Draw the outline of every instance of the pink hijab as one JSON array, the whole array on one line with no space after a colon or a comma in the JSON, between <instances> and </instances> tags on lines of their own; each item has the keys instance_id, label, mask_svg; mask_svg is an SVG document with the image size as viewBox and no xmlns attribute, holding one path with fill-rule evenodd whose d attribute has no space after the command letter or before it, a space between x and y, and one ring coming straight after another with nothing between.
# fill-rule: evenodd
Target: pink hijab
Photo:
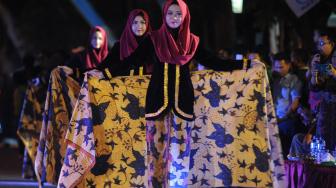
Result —
<instances>
[{"instance_id":1,"label":"pink hijab","mask_svg":"<svg viewBox=\"0 0 336 188\"><path fill-rule=\"evenodd\" d=\"M108 53L108 43L107 36L105 31L102 27L98 26L94 26L90 31L89 38L89 46L85 53L85 57L86 67L88 69L94 68L99 64L107 57ZM94 49L91 45L91 40L93 36L96 31L98 31L102 33L104 40L104 41L100 49Z\"/></svg>"}]
</instances>

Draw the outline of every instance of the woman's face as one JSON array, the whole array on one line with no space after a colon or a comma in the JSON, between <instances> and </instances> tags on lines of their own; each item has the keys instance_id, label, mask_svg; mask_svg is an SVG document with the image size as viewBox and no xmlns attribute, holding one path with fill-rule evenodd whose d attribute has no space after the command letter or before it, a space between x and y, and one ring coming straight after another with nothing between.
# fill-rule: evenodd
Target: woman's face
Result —
<instances>
[{"instance_id":1,"label":"woman's face","mask_svg":"<svg viewBox=\"0 0 336 188\"><path fill-rule=\"evenodd\" d=\"M103 35L100 31L96 31L93 35L91 39L91 43L92 47L96 49L100 49L104 41Z\"/></svg>"},{"instance_id":2,"label":"woman's face","mask_svg":"<svg viewBox=\"0 0 336 188\"><path fill-rule=\"evenodd\" d=\"M166 14L166 22L169 27L173 29L177 28L181 25L182 21L182 13L180 8L177 4L174 4L170 5Z\"/></svg>"},{"instance_id":3,"label":"woman's face","mask_svg":"<svg viewBox=\"0 0 336 188\"><path fill-rule=\"evenodd\" d=\"M133 33L135 34L133 35L139 36L143 36L145 33L147 29L146 24L146 22L142 16L136 16L133 21L132 24L131 28Z\"/></svg>"}]
</instances>

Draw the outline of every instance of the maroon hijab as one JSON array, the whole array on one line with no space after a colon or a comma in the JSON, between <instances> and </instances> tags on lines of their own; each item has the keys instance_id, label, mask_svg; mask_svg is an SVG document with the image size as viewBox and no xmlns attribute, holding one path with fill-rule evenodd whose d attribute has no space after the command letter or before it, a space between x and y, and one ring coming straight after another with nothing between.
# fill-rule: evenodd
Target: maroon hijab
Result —
<instances>
[{"instance_id":1,"label":"maroon hijab","mask_svg":"<svg viewBox=\"0 0 336 188\"><path fill-rule=\"evenodd\" d=\"M151 37L158 57L161 62L166 62L172 64L176 64L183 65L190 61L194 54L196 50L199 43L199 38L195 35L190 32L190 15L189 10L186 4L183 0L167 0L164 5L163 12L163 23L160 29L152 33ZM176 42L173 37L169 31L169 27L166 22L165 19L169 6L175 2L177 2L181 10L182 14L182 22L179 28L178 36Z\"/></svg>"},{"instance_id":2,"label":"maroon hijab","mask_svg":"<svg viewBox=\"0 0 336 188\"><path fill-rule=\"evenodd\" d=\"M90 31L89 38L89 46L87 50L86 51L85 57L86 67L88 69L94 68L105 59L108 54L108 43L107 36L105 31L102 27L98 26L94 26ZM102 33L103 37L103 43L100 49L94 49L91 45L91 40L96 31L100 31Z\"/></svg>"},{"instance_id":3,"label":"maroon hijab","mask_svg":"<svg viewBox=\"0 0 336 188\"><path fill-rule=\"evenodd\" d=\"M132 30L132 23L136 16L142 16L143 18L146 22L146 31L143 36L147 35L151 30L149 17L147 13L144 10L140 9L135 9L130 12L125 28L121 36L120 41L120 60L122 60L130 55L138 46L138 44L135 36Z\"/></svg>"}]
</instances>

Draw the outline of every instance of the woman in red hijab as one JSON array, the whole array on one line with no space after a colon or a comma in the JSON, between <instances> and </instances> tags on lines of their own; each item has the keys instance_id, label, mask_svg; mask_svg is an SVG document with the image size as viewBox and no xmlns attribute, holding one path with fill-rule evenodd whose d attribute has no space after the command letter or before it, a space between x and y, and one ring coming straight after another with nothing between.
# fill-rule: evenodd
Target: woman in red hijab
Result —
<instances>
[{"instance_id":1,"label":"woman in red hijab","mask_svg":"<svg viewBox=\"0 0 336 188\"><path fill-rule=\"evenodd\" d=\"M139 45L143 40L151 31L150 21L148 15L145 10L139 9L135 9L130 12L128 18L126 25L122 34L119 41L115 43L108 56L104 62L99 68L103 69L108 68L110 72L113 76L130 75L130 70L134 70L134 67L129 63L127 58L137 49ZM150 66L145 66L144 73L151 73Z\"/></svg>"},{"instance_id":2,"label":"woman in red hijab","mask_svg":"<svg viewBox=\"0 0 336 188\"><path fill-rule=\"evenodd\" d=\"M199 38L190 32L190 16L188 8L185 2L181 0L167 0L163 9L163 23L160 29L151 33L150 37L146 37L141 44L127 59L127 63L138 66L142 66L149 62L153 64L153 69L151 79L147 90L146 101L146 116L147 167L148 187L171 187L187 186L188 181L190 146L190 128L194 115L193 105L194 101L194 92L189 69L189 62L193 59L195 59L205 66L214 70L227 71L242 69L247 66L247 62L228 60L221 60L199 47ZM173 129L178 126L177 130Z\"/></svg>"},{"instance_id":3,"label":"woman in red hijab","mask_svg":"<svg viewBox=\"0 0 336 188\"><path fill-rule=\"evenodd\" d=\"M185 120L190 121L194 119L193 106L194 94L190 77L190 73L188 65L191 59L195 59L203 65L209 68L220 71L230 71L244 68L244 61L226 60L221 60L214 55L199 47L199 37L190 32L190 16L188 8L184 1L180 0L167 0L163 9L163 23L160 29L151 33L150 37L145 37L137 49L125 60L125 64L131 64L128 66L142 66L149 63L153 65L152 77L147 91L146 110L146 120L156 120L172 110L179 117ZM116 72L118 68L114 66Z\"/></svg>"},{"instance_id":4,"label":"woman in red hijab","mask_svg":"<svg viewBox=\"0 0 336 188\"><path fill-rule=\"evenodd\" d=\"M67 61L67 65L75 70L76 70L77 74L79 73L77 72L83 73L88 70L93 69L95 68L105 60L108 55L108 41L106 32L103 28L99 26L94 26L96 27L91 28L89 35L89 43L86 49L82 51L77 53L68 63Z\"/></svg>"}]
</instances>

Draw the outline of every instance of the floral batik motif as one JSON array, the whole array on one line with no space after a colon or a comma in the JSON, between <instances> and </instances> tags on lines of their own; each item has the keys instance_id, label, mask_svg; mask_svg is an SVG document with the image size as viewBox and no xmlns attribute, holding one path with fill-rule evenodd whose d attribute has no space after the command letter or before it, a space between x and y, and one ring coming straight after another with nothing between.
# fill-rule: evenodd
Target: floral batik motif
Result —
<instances>
[{"instance_id":1,"label":"floral batik motif","mask_svg":"<svg viewBox=\"0 0 336 188\"><path fill-rule=\"evenodd\" d=\"M144 109L146 89L149 81L149 76L119 77L110 79L105 77L101 72L94 70L86 73L76 106L75 106L66 137L67 149L58 184L59 187L114 187L118 188L133 187L146 187L145 166L145 159L146 147Z\"/></svg>"},{"instance_id":2,"label":"floral batik motif","mask_svg":"<svg viewBox=\"0 0 336 188\"><path fill-rule=\"evenodd\" d=\"M155 121L144 121L146 92L149 81L149 76L140 76L108 78L108 74L95 70L87 72L70 123L66 136L67 146L66 153L58 185L60 187L185 187L192 188L225 187L286 187L283 161L272 99L264 66L257 65L247 71L241 70L230 72L201 71L192 73L192 80L195 96L194 102L195 120L190 122L181 119L170 111L161 118Z\"/></svg>"},{"instance_id":3,"label":"floral batik motif","mask_svg":"<svg viewBox=\"0 0 336 188\"><path fill-rule=\"evenodd\" d=\"M45 99L47 89L45 84L41 83L37 84L33 84L33 82L29 82L26 92L20 116L18 129L17 133L19 137L22 141L25 147L25 149L30 159L24 160L23 166L29 167L33 168L37 151L39 139L42 123ZM26 171L24 168L23 177L26 177L25 172Z\"/></svg>"},{"instance_id":4,"label":"floral batik motif","mask_svg":"<svg viewBox=\"0 0 336 188\"><path fill-rule=\"evenodd\" d=\"M196 119L191 122L183 121L171 111L159 120L147 122L147 156L148 166L147 170L149 187L192 187L196 188L205 187L285 187L284 165L281 153L277 127L272 100L264 67L260 66L246 71L223 72L205 71L192 73L192 80L195 91L195 102L194 107Z\"/></svg>"},{"instance_id":5,"label":"floral batik motif","mask_svg":"<svg viewBox=\"0 0 336 188\"><path fill-rule=\"evenodd\" d=\"M193 122L186 121L176 116L172 113L168 113L167 115L156 121L147 121L146 127L147 147L147 168L149 187L173 187L179 185L187 185L190 162L189 158L190 154L191 130Z\"/></svg>"},{"instance_id":6,"label":"floral batik motif","mask_svg":"<svg viewBox=\"0 0 336 188\"><path fill-rule=\"evenodd\" d=\"M66 145L64 144L66 132L69 124L73 109L77 100L80 88L79 83L73 77L73 70L64 66L59 66L52 71L50 76L46 99L41 131L37 153L35 163L35 170L37 178L40 184L44 182L48 182L53 184L57 184L65 153Z\"/></svg>"}]
</instances>

